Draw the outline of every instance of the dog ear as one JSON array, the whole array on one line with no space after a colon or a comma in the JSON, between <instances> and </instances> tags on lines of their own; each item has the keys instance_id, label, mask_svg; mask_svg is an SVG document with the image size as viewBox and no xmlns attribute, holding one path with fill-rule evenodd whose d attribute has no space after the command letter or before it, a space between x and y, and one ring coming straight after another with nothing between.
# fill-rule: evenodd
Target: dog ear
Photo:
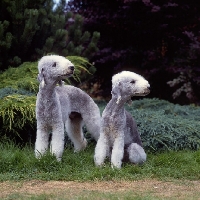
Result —
<instances>
[{"instance_id":1,"label":"dog ear","mask_svg":"<svg viewBox=\"0 0 200 200\"><path fill-rule=\"evenodd\" d=\"M121 100L121 90L120 86L121 88L121 83L119 82L113 86L111 93L113 96L117 97L116 105L117 103L118 105Z\"/></svg>"},{"instance_id":2,"label":"dog ear","mask_svg":"<svg viewBox=\"0 0 200 200\"><path fill-rule=\"evenodd\" d=\"M37 79L40 83L40 87L43 88L45 85L44 75L43 72L43 67L41 71L38 75L37 78Z\"/></svg>"}]
</instances>

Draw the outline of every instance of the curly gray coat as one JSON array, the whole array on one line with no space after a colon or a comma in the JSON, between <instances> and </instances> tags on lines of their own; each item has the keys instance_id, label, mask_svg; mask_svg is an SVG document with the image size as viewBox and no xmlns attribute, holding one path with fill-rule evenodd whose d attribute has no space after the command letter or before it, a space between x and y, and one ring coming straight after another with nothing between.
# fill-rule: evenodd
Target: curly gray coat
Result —
<instances>
[{"instance_id":1,"label":"curly gray coat","mask_svg":"<svg viewBox=\"0 0 200 200\"><path fill-rule=\"evenodd\" d=\"M148 82L141 76L132 72L124 71L120 73L113 76L112 81L112 98L104 110L102 116L100 131L100 137L96 145L94 159L96 166L100 166L103 165L106 156L110 157L110 152L112 149L111 156L111 163L112 167L121 168L122 160L127 156L130 162L137 164L142 163L146 160L146 154L142 146L142 142L139 134L137 128L136 124L133 118L130 113L125 110L124 105L127 102L131 103L131 96L145 96L150 92L149 88L150 86Z\"/></svg>"},{"instance_id":2,"label":"curly gray coat","mask_svg":"<svg viewBox=\"0 0 200 200\"><path fill-rule=\"evenodd\" d=\"M64 148L64 129L67 133L72 142L73 142L75 151L79 151L85 148L87 144L87 142L83 134L82 127L85 123L87 129L96 140L97 140L99 136L100 122L100 112L98 107L95 103L90 96L80 89L75 87L63 84L62 80L72 75L74 71L74 65L70 61L63 57L55 55L42 57L38 64L38 71L39 69L38 79L40 83L39 87L39 91L37 95L36 108L37 130L37 134L35 146L35 153L36 157L41 157L47 150L49 146L49 133L52 132L52 138L50 148L51 153L55 155L58 161L61 160Z\"/></svg>"}]
</instances>

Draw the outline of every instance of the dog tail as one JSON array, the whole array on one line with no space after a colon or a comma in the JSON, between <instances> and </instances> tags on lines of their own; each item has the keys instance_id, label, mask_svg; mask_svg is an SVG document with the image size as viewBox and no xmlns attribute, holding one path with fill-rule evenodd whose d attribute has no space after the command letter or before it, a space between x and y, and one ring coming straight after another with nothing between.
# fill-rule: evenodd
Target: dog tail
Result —
<instances>
[{"instance_id":1,"label":"dog tail","mask_svg":"<svg viewBox=\"0 0 200 200\"><path fill-rule=\"evenodd\" d=\"M129 158L130 162L134 163L135 164L143 164L146 160L147 156L144 150L141 146L136 143L131 143L127 150L129 155Z\"/></svg>"}]
</instances>

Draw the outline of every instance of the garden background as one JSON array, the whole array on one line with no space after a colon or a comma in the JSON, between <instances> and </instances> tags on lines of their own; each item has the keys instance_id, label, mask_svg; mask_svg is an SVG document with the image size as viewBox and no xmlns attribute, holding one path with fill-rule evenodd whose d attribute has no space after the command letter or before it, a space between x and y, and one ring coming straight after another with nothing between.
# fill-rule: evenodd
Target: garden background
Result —
<instances>
[{"instance_id":1,"label":"garden background","mask_svg":"<svg viewBox=\"0 0 200 200\"><path fill-rule=\"evenodd\" d=\"M37 74L37 62L43 55L56 54L64 56L71 60L76 65L76 72L73 79L67 80L65 84L72 84L83 89L97 101L107 102L111 96L111 79L112 75L123 70L129 70L141 74L151 83L151 93L146 97L141 99L136 97L136 101L130 109L137 121L141 134L145 137L150 136L148 141L144 140L145 144L156 145L156 141L148 142L152 136L157 136L156 140L165 145L167 140L172 140L169 146L174 149L181 146L198 149L199 145L199 133L200 75L200 62L199 58L200 50L199 13L200 7L193 1L161 1L140 0L80 1L61 1L55 5L54 1L50 0L22 1L13 1L1 0L0 29L0 95L1 107L0 112L1 136L7 136L23 143L28 141L34 144L35 136L35 100L38 89ZM178 141L176 137L184 139ZM181 144L172 145L177 142Z\"/></svg>"},{"instance_id":2,"label":"garden background","mask_svg":"<svg viewBox=\"0 0 200 200\"><path fill-rule=\"evenodd\" d=\"M67 180L77 180L84 179L78 170L83 166L72 158L78 156L78 161L86 161L85 166L89 169L94 168L92 155L95 143L90 137L89 133L84 129L85 134L89 142L88 153L73 156L70 140L66 137L66 146L65 159L74 161L78 167L77 174L62 179L61 174L70 173L74 164L69 162L65 173L60 169L64 169L64 162L60 165L49 155L40 162L34 159L33 151L36 131L35 106L36 96L38 91L37 72L37 62L43 55L56 54L66 57L74 63L76 69L74 77L66 80L66 84L72 84L86 91L96 102L102 112L107 102L111 97L111 76L125 69L142 75L148 80L151 86L151 93L145 97L135 97L132 106L127 106L137 123L145 149L151 157L144 168L137 167L132 171L132 166L125 166L126 170L119 173L106 169L101 173L97 170L90 173L84 180L111 180L124 177L131 180L138 177L136 175L130 178L132 173L143 176L143 172L147 174L148 178L152 175L149 171L153 168L153 177L189 178L195 180L199 179L200 162L199 158L200 136L200 25L200 6L196 1L176 0L166 0L162 1L152 0L72 0L67 2L62 0L55 5L54 0L8 0L0 0L0 130L1 148L0 167L0 180L40 179ZM175 163L172 158L167 156L177 157L177 166L183 171L175 172ZM169 162L171 167L165 172L164 166ZM24 152L29 152L30 156L26 160L27 154ZM193 168L189 167L188 163L193 163ZM159 152L158 158L152 156ZM159 165L163 166L162 170L158 170ZM185 171L181 169L182 165L186 167ZM183 156L185 160L178 159ZM59 175L55 175L60 170ZM170 170L174 172L173 176Z\"/></svg>"}]
</instances>

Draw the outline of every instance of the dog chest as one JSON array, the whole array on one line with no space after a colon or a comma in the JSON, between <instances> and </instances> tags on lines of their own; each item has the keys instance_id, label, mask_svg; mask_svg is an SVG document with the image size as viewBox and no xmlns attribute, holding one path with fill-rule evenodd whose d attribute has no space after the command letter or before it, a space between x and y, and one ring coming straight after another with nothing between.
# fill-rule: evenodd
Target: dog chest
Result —
<instances>
[{"instance_id":1,"label":"dog chest","mask_svg":"<svg viewBox=\"0 0 200 200\"><path fill-rule=\"evenodd\" d=\"M61 111L60 104L59 102L55 100L56 101L48 101L48 99L46 99L42 101L37 101L36 104L37 104L36 109L36 116L37 118L41 118L42 120L47 122L48 123L52 123L58 121L60 121L61 115L62 117Z\"/></svg>"}]
</instances>

